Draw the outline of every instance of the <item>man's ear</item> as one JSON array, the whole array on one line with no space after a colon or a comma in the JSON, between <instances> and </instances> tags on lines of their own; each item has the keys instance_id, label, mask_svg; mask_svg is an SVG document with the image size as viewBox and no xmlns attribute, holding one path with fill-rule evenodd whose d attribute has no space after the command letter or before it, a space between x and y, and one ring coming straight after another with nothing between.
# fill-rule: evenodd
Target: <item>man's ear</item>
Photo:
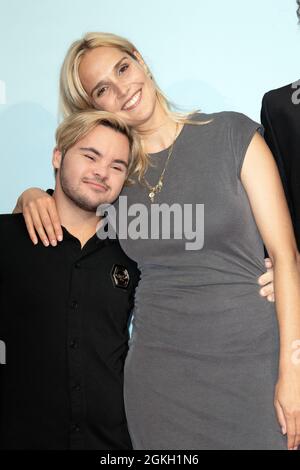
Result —
<instances>
[{"instance_id":1,"label":"man's ear","mask_svg":"<svg viewBox=\"0 0 300 470\"><path fill-rule=\"evenodd\" d=\"M56 170L60 169L62 160L62 153L59 149L55 147L53 151L53 155L52 160L53 168Z\"/></svg>"}]
</instances>

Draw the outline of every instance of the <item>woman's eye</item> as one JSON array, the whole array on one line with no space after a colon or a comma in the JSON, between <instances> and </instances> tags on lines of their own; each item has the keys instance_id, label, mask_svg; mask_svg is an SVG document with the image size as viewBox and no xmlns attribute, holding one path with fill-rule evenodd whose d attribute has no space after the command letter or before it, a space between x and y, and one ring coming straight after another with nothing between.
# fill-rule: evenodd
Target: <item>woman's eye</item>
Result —
<instances>
[{"instance_id":1,"label":"woman's eye","mask_svg":"<svg viewBox=\"0 0 300 470\"><path fill-rule=\"evenodd\" d=\"M123 64L125 65L122 65L119 71L119 72L124 73L129 67L129 65L127 64Z\"/></svg>"},{"instance_id":2,"label":"woman's eye","mask_svg":"<svg viewBox=\"0 0 300 470\"><path fill-rule=\"evenodd\" d=\"M96 95L98 97L102 96L105 92L107 88L108 87L105 87L98 89Z\"/></svg>"},{"instance_id":3,"label":"woman's eye","mask_svg":"<svg viewBox=\"0 0 300 470\"><path fill-rule=\"evenodd\" d=\"M95 161L95 158L88 155L83 155L90 160Z\"/></svg>"}]
</instances>

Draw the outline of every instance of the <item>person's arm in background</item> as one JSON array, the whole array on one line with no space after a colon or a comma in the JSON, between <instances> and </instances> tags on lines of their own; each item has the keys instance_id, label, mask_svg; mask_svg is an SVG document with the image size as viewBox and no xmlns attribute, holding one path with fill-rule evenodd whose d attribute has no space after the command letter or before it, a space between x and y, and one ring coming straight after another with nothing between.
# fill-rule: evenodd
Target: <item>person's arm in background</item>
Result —
<instances>
[{"instance_id":1,"label":"person's arm in background","mask_svg":"<svg viewBox=\"0 0 300 470\"><path fill-rule=\"evenodd\" d=\"M299 348L300 340L300 280L299 255L290 215L282 184L276 163L270 150L261 136L256 132L248 148L243 164L241 174L241 180L248 196L256 223L274 266L274 282L277 312L280 336L280 350L278 380L276 388L274 402L278 419L284 434L287 433L289 450L296 449L300 444L300 361L295 360L295 348Z\"/></svg>"},{"instance_id":2,"label":"person's arm in background","mask_svg":"<svg viewBox=\"0 0 300 470\"><path fill-rule=\"evenodd\" d=\"M278 131L274 122L275 113L280 113L281 109L276 100L275 110L272 104L274 100L275 102L275 98L272 99L272 92L269 92L264 95L262 102L261 115L261 122L264 128L264 138L267 144L270 149L275 160L279 171L285 194L290 212L292 220L294 220L294 211L292 202L290 194L288 188L287 176L287 172L290 171L286 167L287 162L284 162L284 160L278 139Z\"/></svg>"},{"instance_id":3,"label":"person's arm in background","mask_svg":"<svg viewBox=\"0 0 300 470\"><path fill-rule=\"evenodd\" d=\"M46 192L38 188L30 188L22 193L18 199L13 213L23 213L29 235L34 244L38 244L38 235L45 246L49 246L50 242L54 247L60 241L59 236L63 237L61 226L54 199ZM273 275L272 262L270 258L265 259L266 272L257 279L260 286L259 294L271 302L275 302L274 294Z\"/></svg>"}]
</instances>

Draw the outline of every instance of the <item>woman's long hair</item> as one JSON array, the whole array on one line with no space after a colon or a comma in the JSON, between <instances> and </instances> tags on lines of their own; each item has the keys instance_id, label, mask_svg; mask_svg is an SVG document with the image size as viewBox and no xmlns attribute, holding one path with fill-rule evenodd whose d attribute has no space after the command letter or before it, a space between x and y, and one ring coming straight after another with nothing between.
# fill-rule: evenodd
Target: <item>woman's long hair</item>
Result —
<instances>
[{"instance_id":1,"label":"woman's long hair","mask_svg":"<svg viewBox=\"0 0 300 470\"><path fill-rule=\"evenodd\" d=\"M99 32L91 32L86 34L83 38L74 42L70 47L65 58L61 69L60 78L60 90L59 111L60 117L64 118L73 113L94 109L93 105L81 82L79 75L79 69L82 58L87 51L100 47L113 47L127 54L135 60L137 59L133 52L138 52L137 48L128 40L115 34ZM157 99L165 113L175 122L179 124L185 124L202 125L207 124L212 121L206 121L192 120L191 116L200 110L186 113L175 111L176 107L166 96L162 91L151 73L148 67L147 67L155 88ZM139 170L139 181L145 173L150 162L147 153L143 154Z\"/></svg>"}]
</instances>

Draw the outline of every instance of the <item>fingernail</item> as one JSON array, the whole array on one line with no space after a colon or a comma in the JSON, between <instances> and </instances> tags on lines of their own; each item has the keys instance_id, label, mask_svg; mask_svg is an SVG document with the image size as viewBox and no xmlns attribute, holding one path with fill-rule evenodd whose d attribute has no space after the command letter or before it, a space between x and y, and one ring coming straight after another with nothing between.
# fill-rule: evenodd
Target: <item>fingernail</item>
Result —
<instances>
[{"instance_id":1,"label":"fingernail","mask_svg":"<svg viewBox=\"0 0 300 470\"><path fill-rule=\"evenodd\" d=\"M53 247L57 246L57 241L56 240L52 240L51 243L51 244Z\"/></svg>"},{"instance_id":2,"label":"fingernail","mask_svg":"<svg viewBox=\"0 0 300 470\"><path fill-rule=\"evenodd\" d=\"M35 246L36 245L38 244L38 240L36 239L35 238L33 242Z\"/></svg>"},{"instance_id":3,"label":"fingernail","mask_svg":"<svg viewBox=\"0 0 300 470\"><path fill-rule=\"evenodd\" d=\"M62 241L63 239L62 235L59 235L58 237L58 241Z\"/></svg>"},{"instance_id":4,"label":"fingernail","mask_svg":"<svg viewBox=\"0 0 300 470\"><path fill-rule=\"evenodd\" d=\"M44 240L44 244L47 248L49 245L49 241L48 240Z\"/></svg>"}]
</instances>

